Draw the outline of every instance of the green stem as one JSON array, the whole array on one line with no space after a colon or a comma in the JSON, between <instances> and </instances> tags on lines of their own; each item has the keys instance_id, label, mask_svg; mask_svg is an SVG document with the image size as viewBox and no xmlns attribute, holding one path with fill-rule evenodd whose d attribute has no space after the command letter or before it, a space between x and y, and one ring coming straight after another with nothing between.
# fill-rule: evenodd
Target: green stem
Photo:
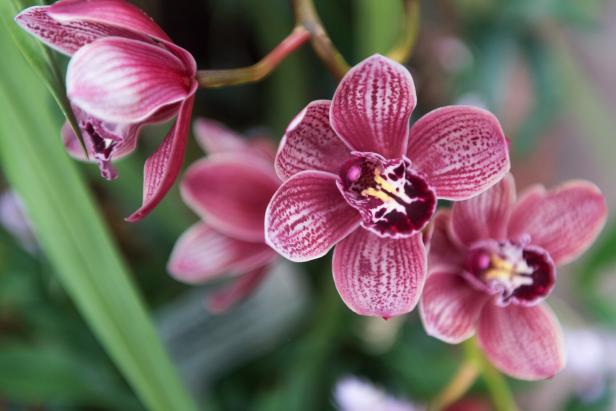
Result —
<instances>
[{"instance_id":1,"label":"green stem","mask_svg":"<svg viewBox=\"0 0 616 411\"><path fill-rule=\"evenodd\" d=\"M496 369L492 365L477 345L474 337L465 342L465 348L467 351L467 355L472 355L477 358L481 369L481 374L493 403L496 411L519 411L510 389L503 375Z\"/></svg>"},{"instance_id":2,"label":"green stem","mask_svg":"<svg viewBox=\"0 0 616 411\"><path fill-rule=\"evenodd\" d=\"M312 45L316 53L336 79L340 80L346 73L349 69L349 65L339 51L336 49L321 22L314 5L313 0L293 0L293 5L296 17L296 24L303 27L310 32Z\"/></svg>"},{"instance_id":3,"label":"green stem","mask_svg":"<svg viewBox=\"0 0 616 411\"><path fill-rule=\"evenodd\" d=\"M483 360L482 373L483 380L484 380L496 411L519 411L510 389L503 375L497 370L484 358Z\"/></svg>"},{"instance_id":4,"label":"green stem","mask_svg":"<svg viewBox=\"0 0 616 411\"><path fill-rule=\"evenodd\" d=\"M415 46L419 31L420 14L419 12L420 8L418 0L404 0L405 19L403 32L398 41L398 44L388 53L388 57L402 63L406 62L411 56Z\"/></svg>"},{"instance_id":5,"label":"green stem","mask_svg":"<svg viewBox=\"0 0 616 411\"><path fill-rule=\"evenodd\" d=\"M311 35L304 27L298 26L284 40L259 62L251 66L240 68L224 70L200 70L197 74L197 79L201 87L206 88L212 88L258 82L272 72L285 58L308 40L309 40Z\"/></svg>"},{"instance_id":6,"label":"green stem","mask_svg":"<svg viewBox=\"0 0 616 411\"><path fill-rule=\"evenodd\" d=\"M431 411L437 411L445 409L450 405L454 403L464 395L472 386L480 374L481 368L481 360L478 356L476 350L469 346L474 344L472 340L468 340L464 343L465 351L465 357L463 362L454 376L444 389L440 392L432 403L429 409Z\"/></svg>"}]
</instances>

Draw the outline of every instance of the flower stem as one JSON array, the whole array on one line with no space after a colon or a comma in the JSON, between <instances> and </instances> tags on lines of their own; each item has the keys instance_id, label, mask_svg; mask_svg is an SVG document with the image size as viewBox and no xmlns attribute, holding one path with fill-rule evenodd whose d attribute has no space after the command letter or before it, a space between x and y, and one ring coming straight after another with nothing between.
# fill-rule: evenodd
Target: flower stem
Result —
<instances>
[{"instance_id":1,"label":"flower stem","mask_svg":"<svg viewBox=\"0 0 616 411\"><path fill-rule=\"evenodd\" d=\"M439 411L445 409L450 405L454 403L466 393L474 383L480 374L481 368L481 360L476 351L469 347L469 343L465 342L465 359L458 369L456 373L444 389L440 392L432 403L429 409L431 411Z\"/></svg>"},{"instance_id":2,"label":"flower stem","mask_svg":"<svg viewBox=\"0 0 616 411\"><path fill-rule=\"evenodd\" d=\"M310 32L312 45L316 53L336 79L340 80L349 69L349 66L340 52L336 49L321 22L314 5L313 0L293 0L293 7L295 12L296 24L303 27Z\"/></svg>"},{"instance_id":3,"label":"flower stem","mask_svg":"<svg viewBox=\"0 0 616 411\"><path fill-rule=\"evenodd\" d=\"M497 370L483 357L482 372L482 376L484 380L496 411L518 411L518 407L515 403L514 399L505 379L501 373Z\"/></svg>"},{"instance_id":4,"label":"flower stem","mask_svg":"<svg viewBox=\"0 0 616 411\"><path fill-rule=\"evenodd\" d=\"M197 79L201 87L206 88L212 88L258 82L269 74L291 53L310 39L311 35L309 31L301 26L297 26L290 34L267 55L257 63L247 67L223 70L200 70L197 74Z\"/></svg>"},{"instance_id":5,"label":"flower stem","mask_svg":"<svg viewBox=\"0 0 616 411\"><path fill-rule=\"evenodd\" d=\"M396 46L388 53L388 57L401 63L405 62L410 58L415 46L419 31L419 8L420 10L419 0L404 0L404 5L405 17L404 28Z\"/></svg>"}]
</instances>

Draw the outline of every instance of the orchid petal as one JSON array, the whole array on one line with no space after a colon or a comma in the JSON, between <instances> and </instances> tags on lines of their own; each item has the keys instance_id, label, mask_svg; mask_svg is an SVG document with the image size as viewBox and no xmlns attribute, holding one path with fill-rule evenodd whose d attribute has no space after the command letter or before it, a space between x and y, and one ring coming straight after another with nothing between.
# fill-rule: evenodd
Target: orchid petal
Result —
<instances>
[{"instance_id":1,"label":"orchid petal","mask_svg":"<svg viewBox=\"0 0 616 411\"><path fill-rule=\"evenodd\" d=\"M181 105L178 116L175 123L159 147L146 161L144 167L144 183L143 202L141 207L126 219L128 222L135 222L140 220L150 213L158 204L163 198L172 186L176 179L179 173L183 162L187 141L192 109L194 102L194 92L195 88L194 86L190 97Z\"/></svg>"},{"instance_id":2,"label":"orchid petal","mask_svg":"<svg viewBox=\"0 0 616 411\"><path fill-rule=\"evenodd\" d=\"M185 202L208 223L221 232L239 239L247 241L264 241L264 217L267 206L270 200L280 183L271 165L259 157L245 152L239 152L234 154L218 154L194 163L187 171L182 181L181 192Z\"/></svg>"},{"instance_id":3,"label":"orchid petal","mask_svg":"<svg viewBox=\"0 0 616 411\"><path fill-rule=\"evenodd\" d=\"M138 33L141 33L160 40L171 41L164 31L148 16L141 10L129 2L124 0L98 0L94 1L84 0L65 0L57 2L50 6L48 12L50 16L61 23L65 23L78 22L83 25L94 23L99 26L106 26L119 28Z\"/></svg>"},{"instance_id":4,"label":"orchid petal","mask_svg":"<svg viewBox=\"0 0 616 411\"><path fill-rule=\"evenodd\" d=\"M140 36L129 30L117 27L99 24L94 24L82 21L76 21L60 22L54 19L50 14L50 10L52 6L34 6L24 10L15 17L15 21L26 31L35 36L41 41L47 45L64 54L71 56L82 47L100 38L112 36L130 38L140 38Z\"/></svg>"},{"instance_id":5,"label":"orchid petal","mask_svg":"<svg viewBox=\"0 0 616 411\"><path fill-rule=\"evenodd\" d=\"M159 111L162 107L180 102L192 94L195 81L183 62L172 53L159 47L135 40L111 37L102 39L81 48L70 61L67 73L67 93L72 103L94 116L102 120L115 123L135 123L144 121Z\"/></svg>"},{"instance_id":6,"label":"orchid petal","mask_svg":"<svg viewBox=\"0 0 616 411\"><path fill-rule=\"evenodd\" d=\"M269 264L253 270L242 275L239 278L232 280L231 284L226 285L209 297L206 303L208 310L213 313L220 314L225 312L238 303L250 296L263 282L269 270Z\"/></svg>"},{"instance_id":7,"label":"orchid petal","mask_svg":"<svg viewBox=\"0 0 616 411\"><path fill-rule=\"evenodd\" d=\"M167 267L169 272L177 279L187 283L202 283L227 273L244 273L261 267L271 262L276 258L276 254L264 244L241 241L222 234L204 223L199 222L188 229L177 241L172 253Z\"/></svg>"},{"instance_id":8,"label":"orchid petal","mask_svg":"<svg viewBox=\"0 0 616 411\"><path fill-rule=\"evenodd\" d=\"M558 321L550 309L544 305L539 305L528 307L512 304L505 307L501 307L495 304L487 304L481 314L478 325L478 341L490 361L503 372L515 378L527 380L538 380L552 377L565 366L564 346L562 334Z\"/></svg>"},{"instance_id":9,"label":"orchid petal","mask_svg":"<svg viewBox=\"0 0 616 411\"><path fill-rule=\"evenodd\" d=\"M493 239L498 241L505 240L507 235L507 222L515 200L515 182L511 174L507 174L502 180L483 193L468 200L455 203L452 210L452 230L458 240L466 246L470 246L475 242L482 239Z\"/></svg>"},{"instance_id":10,"label":"orchid petal","mask_svg":"<svg viewBox=\"0 0 616 411\"><path fill-rule=\"evenodd\" d=\"M431 111L416 122L411 130L407 157L411 159L417 169L424 173L429 183L436 191L438 197L450 200L464 200L479 194L498 182L510 169L508 145L498 120L488 111L470 106L448 106Z\"/></svg>"},{"instance_id":11,"label":"orchid petal","mask_svg":"<svg viewBox=\"0 0 616 411\"><path fill-rule=\"evenodd\" d=\"M451 270L461 266L464 262L465 256L465 251L452 237L450 233L451 217L451 210L441 209L436 214L433 220L429 234L429 241L425 241L429 248L429 261L428 265L430 272L437 270L447 269Z\"/></svg>"},{"instance_id":12,"label":"orchid petal","mask_svg":"<svg viewBox=\"0 0 616 411\"><path fill-rule=\"evenodd\" d=\"M336 185L336 175L319 171L304 171L295 175L285 182L281 186L271 199L266 212L265 225L266 242L280 254L291 261L300 262L312 260L323 256L338 242L358 227L360 222L360 216L341 196Z\"/></svg>"},{"instance_id":13,"label":"orchid petal","mask_svg":"<svg viewBox=\"0 0 616 411\"><path fill-rule=\"evenodd\" d=\"M85 161L98 162L103 177L110 176L114 176L115 172L110 164L112 160L119 160L133 152L136 147L139 126L131 126L127 131L125 138L114 143L114 144L107 159L103 159L97 151L90 135L86 133L81 134L88 153L88 158L86 158L83 148L72 128L70 123L66 122L63 126L61 131L63 143L68 153L74 158L78 160Z\"/></svg>"},{"instance_id":14,"label":"orchid petal","mask_svg":"<svg viewBox=\"0 0 616 411\"><path fill-rule=\"evenodd\" d=\"M568 182L553 190L546 192L537 187L528 192L516 205L511 216L508 230L510 238L518 238L529 234L531 243L539 246L547 250L556 264L565 264L575 259L591 245L598 235L606 222L607 214L607 208L604 197L598 187L591 183L577 180Z\"/></svg>"},{"instance_id":15,"label":"orchid petal","mask_svg":"<svg viewBox=\"0 0 616 411\"><path fill-rule=\"evenodd\" d=\"M194 123L194 133L197 142L204 151L209 154L230 153L237 151L243 151L247 149L247 142L242 136L220 123L216 121L204 118L198 118Z\"/></svg>"},{"instance_id":16,"label":"orchid petal","mask_svg":"<svg viewBox=\"0 0 616 411\"><path fill-rule=\"evenodd\" d=\"M408 141L409 120L416 103L416 94L412 76L405 67L381 55L373 55L355 66L346 74L338 86L333 98L330 114L331 126L337 133L353 150L365 152L375 152L387 158L397 158L405 153Z\"/></svg>"},{"instance_id":17,"label":"orchid petal","mask_svg":"<svg viewBox=\"0 0 616 411\"><path fill-rule=\"evenodd\" d=\"M485 304L490 299L489 294L476 290L459 274L447 272L435 272L428 277L422 295L420 306L420 314L426 333L445 342L456 344L466 340L474 334L478 319Z\"/></svg>"},{"instance_id":18,"label":"orchid petal","mask_svg":"<svg viewBox=\"0 0 616 411\"><path fill-rule=\"evenodd\" d=\"M276 156L275 165L277 174L284 180L301 171L310 170L328 171L335 174L339 172L340 166L350 157L350 151L330 126L329 121L330 101L324 100L320 100L312 102L297 115L289 125L281 142Z\"/></svg>"},{"instance_id":19,"label":"orchid petal","mask_svg":"<svg viewBox=\"0 0 616 411\"><path fill-rule=\"evenodd\" d=\"M426 277L426 251L420 234L403 239L382 238L364 229L358 229L343 240L335 247L332 262L334 280L338 291L346 305L353 311L361 315L388 318L410 312L417 305Z\"/></svg>"}]
</instances>

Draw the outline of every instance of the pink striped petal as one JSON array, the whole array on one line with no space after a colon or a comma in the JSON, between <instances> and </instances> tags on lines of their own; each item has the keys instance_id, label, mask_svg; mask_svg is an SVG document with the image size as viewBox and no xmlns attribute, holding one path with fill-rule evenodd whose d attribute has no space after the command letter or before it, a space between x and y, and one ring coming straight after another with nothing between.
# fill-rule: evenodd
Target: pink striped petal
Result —
<instances>
[{"instance_id":1,"label":"pink striped petal","mask_svg":"<svg viewBox=\"0 0 616 411\"><path fill-rule=\"evenodd\" d=\"M126 0L62 0L56 2L49 7L49 15L57 21L65 24L77 22L83 25L90 25L104 27L114 27L147 35L159 39L167 41L171 41L167 34L148 16L141 10Z\"/></svg>"},{"instance_id":2,"label":"pink striped petal","mask_svg":"<svg viewBox=\"0 0 616 411\"><path fill-rule=\"evenodd\" d=\"M490 361L503 372L515 378L527 380L539 380L552 377L565 366L564 344L561 329L557 319L547 305L540 305L525 307L513 304L503 307L492 304L487 304L481 314L478 325L478 341Z\"/></svg>"},{"instance_id":3,"label":"pink striped petal","mask_svg":"<svg viewBox=\"0 0 616 411\"><path fill-rule=\"evenodd\" d=\"M338 242L358 227L360 220L359 214L343 199L336 185L336 175L319 171L304 171L295 175L285 182L281 186L271 199L266 212L265 225L266 242L281 255L290 260L297 262L309 261L323 256Z\"/></svg>"},{"instance_id":4,"label":"pink striped petal","mask_svg":"<svg viewBox=\"0 0 616 411\"><path fill-rule=\"evenodd\" d=\"M326 171L337 174L340 168L349 158L350 150L330 127L329 120L330 102L324 99L312 102L294 118L288 127L278 149L275 162L276 173L284 180L301 171L308 170L315 170Z\"/></svg>"},{"instance_id":5,"label":"pink striped petal","mask_svg":"<svg viewBox=\"0 0 616 411\"><path fill-rule=\"evenodd\" d=\"M176 279L189 283L202 283L227 273L244 273L261 267L273 261L277 256L266 244L241 241L227 236L215 230L204 223L197 223L185 232L177 241L168 263L168 270Z\"/></svg>"},{"instance_id":6,"label":"pink striped petal","mask_svg":"<svg viewBox=\"0 0 616 411\"><path fill-rule=\"evenodd\" d=\"M607 214L607 208L604 197L598 187L589 182L577 180L565 183L553 190L547 192L536 186L520 199L512 213L508 230L510 238L516 238L526 235L530 235L531 243L539 246L548 251L556 264L565 264L575 259L591 245L598 235L606 222Z\"/></svg>"},{"instance_id":7,"label":"pink striped petal","mask_svg":"<svg viewBox=\"0 0 616 411\"><path fill-rule=\"evenodd\" d=\"M194 163L187 171L182 181L181 192L186 203L207 222L222 233L247 241L264 242L264 221L265 211L270 200L280 183L271 165L259 157L245 152L239 152L234 154L218 154Z\"/></svg>"},{"instance_id":8,"label":"pink striped petal","mask_svg":"<svg viewBox=\"0 0 616 411\"><path fill-rule=\"evenodd\" d=\"M435 272L427 278L420 304L420 314L426 333L445 342L456 344L468 339L475 333L476 325L484 305L490 298L488 294L475 289L460 275L454 272Z\"/></svg>"},{"instance_id":9,"label":"pink striped petal","mask_svg":"<svg viewBox=\"0 0 616 411\"><path fill-rule=\"evenodd\" d=\"M335 285L344 302L353 311L361 315L389 318L410 312L417 305L426 277L426 251L420 234L403 239L382 238L364 229L360 228L339 243L334 250L332 266Z\"/></svg>"},{"instance_id":10,"label":"pink striped petal","mask_svg":"<svg viewBox=\"0 0 616 411\"><path fill-rule=\"evenodd\" d=\"M387 158L397 158L406 152L408 140L409 120L416 103L416 93L412 77L405 67L381 55L373 55L355 66L345 75L334 94L330 114L331 126L344 141L354 150L365 152L375 152Z\"/></svg>"},{"instance_id":11,"label":"pink striped petal","mask_svg":"<svg viewBox=\"0 0 616 411\"><path fill-rule=\"evenodd\" d=\"M153 210L164 197L175 181L180 171L183 162L187 141L192 109L194 102L194 95L196 84L192 91L191 95L181 106L175 123L159 147L146 161L144 167L143 203L140 208L125 220L132 223L141 220Z\"/></svg>"},{"instance_id":12,"label":"pink striped petal","mask_svg":"<svg viewBox=\"0 0 616 411\"><path fill-rule=\"evenodd\" d=\"M235 279L231 283L216 291L206 302L206 306L209 311L216 314L222 314L238 303L244 300L254 293L258 287L262 284L271 266L267 265L246 273Z\"/></svg>"},{"instance_id":13,"label":"pink striped petal","mask_svg":"<svg viewBox=\"0 0 616 411\"><path fill-rule=\"evenodd\" d=\"M430 272L442 270L455 270L463 265L466 254L465 249L458 244L452 237L450 232L451 220L451 210L441 209L437 211L433 221L429 233L429 238L426 242L429 249L428 267Z\"/></svg>"},{"instance_id":14,"label":"pink striped petal","mask_svg":"<svg viewBox=\"0 0 616 411\"><path fill-rule=\"evenodd\" d=\"M453 232L458 240L465 245L470 246L475 242L482 239L493 239L498 241L505 240L507 235L507 224L515 199L515 182L511 174L507 174L501 181L483 193L468 200L455 203L452 210L452 226Z\"/></svg>"},{"instance_id":15,"label":"pink striped petal","mask_svg":"<svg viewBox=\"0 0 616 411\"><path fill-rule=\"evenodd\" d=\"M467 106L449 106L434 110L424 116L414 124L411 130L407 157L411 159L417 169L425 174L430 185L435 188L439 198L454 200L464 200L479 194L503 178L510 168L508 145L498 120L489 112L478 108Z\"/></svg>"},{"instance_id":16,"label":"pink striped petal","mask_svg":"<svg viewBox=\"0 0 616 411\"><path fill-rule=\"evenodd\" d=\"M67 93L72 102L83 110L105 121L116 123L136 123L146 120L165 106L179 102L187 98L192 92L194 80L192 74L178 57L162 48L135 40L111 37L99 40L81 48L70 61L67 73Z\"/></svg>"},{"instance_id":17,"label":"pink striped petal","mask_svg":"<svg viewBox=\"0 0 616 411\"><path fill-rule=\"evenodd\" d=\"M78 20L61 22L53 18L50 14L50 9L54 6L33 6L19 13L15 18L16 23L20 25L26 31L35 36L44 43L58 51L69 56L73 54L82 47L98 39L111 36L141 39L141 35L137 34L131 30L118 27Z\"/></svg>"}]
</instances>

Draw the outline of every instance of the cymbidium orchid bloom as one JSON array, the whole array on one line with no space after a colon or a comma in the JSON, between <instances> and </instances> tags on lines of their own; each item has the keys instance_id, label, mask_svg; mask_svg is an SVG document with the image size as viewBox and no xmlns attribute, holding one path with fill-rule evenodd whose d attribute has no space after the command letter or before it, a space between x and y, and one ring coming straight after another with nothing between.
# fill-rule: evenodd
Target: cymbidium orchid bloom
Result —
<instances>
[{"instance_id":1,"label":"cymbidium orchid bloom","mask_svg":"<svg viewBox=\"0 0 616 411\"><path fill-rule=\"evenodd\" d=\"M341 81L331 102L322 100L310 103L289 125L278 151L275 164L278 175L285 181L270 202L266 215L266 241L283 256L297 262L312 260L324 255L336 244L333 256L333 273L336 286L345 303L356 313L386 318L410 312L417 304L426 276L426 251L420 233L431 219L436 209L437 199L464 200L481 193L501 179L510 170L507 143L497 119L485 110L462 106L443 107L424 115L409 131L409 120L416 103L415 87L410 73L402 65L376 54L353 67Z\"/></svg>"},{"instance_id":2,"label":"cymbidium orchid bloom","mask_svg":"<svg viewBox=\"0 0 616 411\"><path fill-rule=\"evenodd\" d=\"M128 154L134 150L140 130L144 125L166 121L177 115L175 123L159 147L145 162L143 205L127 220L136 222L150 212L170 189L180 170L184 155L194 97L197 86L195 61L189 52L179 47L142 11L125 0L61 0L50 6L36 6L26 9L16 17L17 24L54 49L71 57L66 76L67 93L80 127L89 156L98 162L103 178L115 179L116 173L111 164L112 160ZM67 124L63 129L63 137L69 152L79 158L85 157L71 128Z\"/></svg>"},{"instance_id":3,"label":"cymbidium orchid bloom","mask_svg":"<svg viewBox=\"0 0 616 411\"><path fill-rule=\"evenodd\" d=\"M240 275L232 283L215 293L208 303L208 308L216 312L221 312L248 295L259 285L278 256L272 249L265 244L263 221L268 202L280 184L273 167L275 149L268 140L255 138L248 141L222 125L209 120L201 119L196 122L195 131L198 141L209 156L191 165L181 181L181 194L185 202L202 220L190 228L178 239L168 264L168 270L176 279L193 284L200 284L230 274Z\"/></svg>"},{"instance_id":4,"label":"cymbidium orchid bloom","mask_svg":"<svg viewBox=\"0 0 616 411\"><path fill-rule=\"evenodd\" d=\"M556 267L572 261L590 246L604 225L607 213L604 197L596 186L584 181L570 181L548 192L540 185L533 186L523 193L516 202L514 178L509 175L494 187L476 198L454 204L452 211L440 211L434 221L429 260L430 272L421 301L420 310L425 329L429 334L449 343L458 343L477 333L478 342L491 362L504 372L519 379L535 380L554 376L564 365L564 349L560 326L553 313L544 302L554 287L556 278Z\"/></svg>"}]
</instances>

